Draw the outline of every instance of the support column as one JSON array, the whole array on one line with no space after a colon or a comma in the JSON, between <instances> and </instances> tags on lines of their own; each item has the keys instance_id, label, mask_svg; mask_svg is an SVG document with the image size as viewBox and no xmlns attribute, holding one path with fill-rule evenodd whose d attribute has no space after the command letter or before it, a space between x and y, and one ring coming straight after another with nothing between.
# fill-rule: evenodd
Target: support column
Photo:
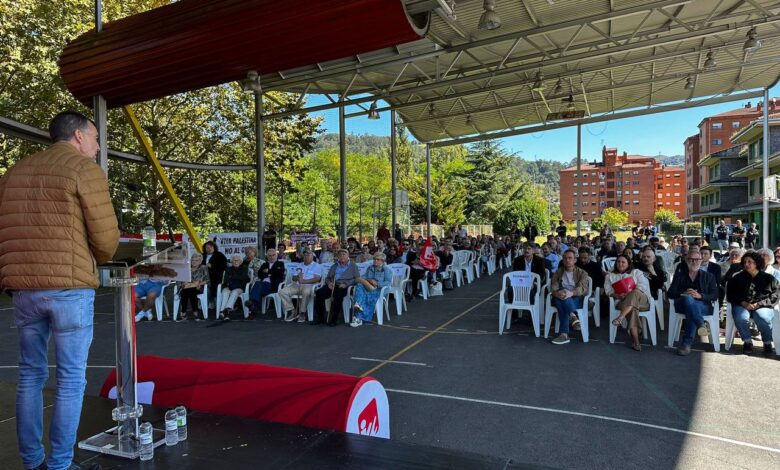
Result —
<instances>
[{"instance_id":1,"label":"support column","mask_svg":"<svg viewBox=\"0 0 780 470\"><path fill-rule=\"evenodd\" d=\"M256 145L256 155L257 203L257 219L258 223L257 228L258 246L262 247L263 239L262 241L263 234L266 228L265 207L265 169L264 146L263 100L261 91L254 91L255 107L255 123Z\"/></svg>"},{"instance_id":2,"label":"support column","mask_svg":"<svg viewBox=\"0 0 780 470\"><path fill-rule=\"evenodd\" d=\"M397 152L396 139L397 135L396 120L396 111L392 109L390 113L391 121L390 157L391 167L391 225L390 230L394 235L395 228L397 221L396 190L397 192L397 170L396 166Z\"/></svg>"},{"instance_id":3,"label":"support column","mask_svg":"<svg viewBox=\"0 0 780 470\"><path fill-rule=\"evenodd\" d=\"M769 89L765 87L763 102L763 173L764 195L767 191L766 185L769 174L769 167L768 163L769 157L769 140L770 140L768 119L769 99ZM762 238L762 247L769 247L769 204L767 197L763 196Z\"/></svg>"},{"instance_id":4,"label":"support column","mask_svg":"<svg viewBox=\"0 0 780 470\"><path fill-rule=\"evenodd\" d=\"M97 132L98 141L100 146L96 162L107 175L108 173L108 160L107 151L108 147L107 140L107 113L106 102L102 95L97 95L93 97L93 117ZM96 32L99 33L102 31L102 0L95 0L95 18Z\"/></svg>"},{"instance_id":5,"label":"support column","mask_svg":"<svg viewBox=\"0 0 780 470\"><path fill-rule=\"evenodd\" d=\"M581 197L581 193L582 193L580 181L581 175L581 124L577 123L577 151L576 164L577 178L574 180L578 182L577 187L577 195L576 199L577 203L577 210L576 229L577 237L581 235L582 204Z\"/></svg>"},{"instance_id":6,"label":"support column","mask_svg":"<svg viewBox=\"0 0 780 470\"><path fill-rule=\"evenodd\" d=\"M426 146L426 192L427 214L427 234L429 238L431 235L431 222L432 218L431 211L431 184L430 179L431 171L430 173L431 161L431 148L429 142Z\"/></svg>"},{"instance_id":7,"label":"support column","mask_svg":"<svg viewBox=\"0 0 780 470\"><path fill-rule=\"evenodd\" d=\"M339 219L340 223L339 234L340 241L345 242L347 238L347 201L346 178L346 145L345 122L345 110L343 105L339 107L339 159L340 181Z\"/></svg>"}]
</instances>

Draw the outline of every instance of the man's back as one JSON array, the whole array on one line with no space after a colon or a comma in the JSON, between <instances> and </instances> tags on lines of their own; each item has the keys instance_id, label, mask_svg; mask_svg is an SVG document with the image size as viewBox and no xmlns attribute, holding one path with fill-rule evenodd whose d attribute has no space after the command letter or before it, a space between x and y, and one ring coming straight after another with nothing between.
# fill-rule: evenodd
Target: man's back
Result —
<instances>
[{"instance_id":1,"label":"man's back","mask_svg":"<svg viewBox=\"0 0 780 470\"><path fill-rule=\"evenodd\" d=\"M11 168L0 180L0 286L7 289L46 289L98 287L97 265L109 261L117 248L119 235L115 214L110 200L106 177L98 165L82 155L67 142L59 142L41 152L26 157Z\"/></svg>"}]
</instances>

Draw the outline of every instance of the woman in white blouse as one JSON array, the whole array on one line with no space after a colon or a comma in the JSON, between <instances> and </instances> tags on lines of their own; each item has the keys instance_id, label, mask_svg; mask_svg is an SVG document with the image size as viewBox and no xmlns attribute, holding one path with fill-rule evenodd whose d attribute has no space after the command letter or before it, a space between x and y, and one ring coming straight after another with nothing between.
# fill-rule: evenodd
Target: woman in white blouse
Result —
<instances>
[{"instance_id":1,"label":"woman in white blouse","mask_svg":"<svg viewBox=\"0 0 780 470\"><path fill-rule=\"evenodd\" d=\"M651 294L648 281L641 271L633 268L630 258L621 254L616 259L613 270L606 274L604 286L605 294L616 299L619 315L613 322L614 326L619 326L628 317L628 329L633 341L632 350L641 351L639 336L640 321L639 312L649 310L650 306L649 301ZM616 293L613 287L614 283L627 277L633 277L636 287L631 292L623 294Z\"/></svg>"}]
</instances>

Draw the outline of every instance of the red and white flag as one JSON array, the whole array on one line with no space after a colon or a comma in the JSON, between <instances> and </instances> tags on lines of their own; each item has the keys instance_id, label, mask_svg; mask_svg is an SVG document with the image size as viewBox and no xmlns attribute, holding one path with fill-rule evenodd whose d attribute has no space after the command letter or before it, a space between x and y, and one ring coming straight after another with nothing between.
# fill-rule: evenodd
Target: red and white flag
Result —
<instances>
[{"instance_id":1,"label":"red and white flag","mask_svg":"<svg viewBox=\"0 0 780 470\"><path fill-rule=\"evenodd\" d=\"M438 260L433 250L431 239L432 238L428 237L423 247L422 252L420 256L420 264L426 269L431 271L435 271L438 266Z\"/></svg>"}]
</instances>

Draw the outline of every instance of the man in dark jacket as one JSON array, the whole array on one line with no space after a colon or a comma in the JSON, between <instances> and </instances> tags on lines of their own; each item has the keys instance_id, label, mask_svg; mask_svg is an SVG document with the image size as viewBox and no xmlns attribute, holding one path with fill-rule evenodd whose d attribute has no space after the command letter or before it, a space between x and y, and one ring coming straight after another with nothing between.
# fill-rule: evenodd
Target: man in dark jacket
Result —
<instances>
[{"instance_id":1,"label":"man in dark jacket","mask_svg":"<svg viewBox=\"0 0 780 470\"><path fill-rule=\"evenodd\" d=\"M591 260L591 254L589 248L584 246L579 248L579 255L576 266L587 272L593 283L593 289L599 288L603 288L604 282L604 275L600 263Z\"/></svg>"},{"instance_id":2,"label":"man in dark jacket","mask_svg":"<svg viewBox=\"0 0 780 470\"><path fill-rule=\"evenodd\" d=\"M685 332L677 351L679 355L686 356L690 354L691 346L696 335L703 336L708 334L703 317L714 313L712 303L718 299L718 290L714 275L700 269L702 257L698 250L694 250L689 253L686 261L687 271L677 271L674 276L668 292L668 298L674 301L676 312L686 315L687 324ZM714 337L719 338L719 332L713 332Z\"/></svg>"},{"instance_id":3,"label":"man in dark jacket","mask_svg":"<svg viewBox=\"0 0 780 470\"><path fill-rule=\"evenodd\" d=\"M284 262L278 260L278 253L276 249L272 248L267 250L266 255L266 262L261 265L256 275L255 281L250 290L250 296L249 305L252 315L249 319L254 319L254 315L261 309L263 298L269 294L278 292L279 285L285 281L286 277L286 268Z\"/></svg>"},{"instance_id":4,"label":"man in dark jacket","mask_svg":"<svg viewBox=\"0 0 780 470\"><path fill-rule=\"evenodd\" d=\"M92 342L95 289L99 286L97 265L111 260L118 245L119 233L105 173L95 162L99 147L96 126L82 114L65 111L54 117L49 128L53 145L18 162L0 178L0 289L13 290L14 318L19 338L19 376L16 407L16 424L20 455L24 468L100 468L98 464L82 467L72 461L86 381L85 374L90 346ZM43 443L43 416L42 393L48 374L48 346L50 335L56 347L57 384L52 417L49 428L51 452L47 460Z\"/></svg>"},{"instance_id":5,"label":"man in dark jacket","mask_svg":"<svg viewBox=\"0 0 780 470\"><path fill-rule=\"evenodd\" d=\"M522 271L531 272L539 275L542 286L546 284L545 260L542 258L533 254L533 249L531 244L526 244L523 250L523 255L514 259L512 267L512 271ZM531 299L533 303L539 286L533 286L531 293ZM512 302L512 290L508 291L509 296L508 301Z\"/></svg>"}]
</instances>

